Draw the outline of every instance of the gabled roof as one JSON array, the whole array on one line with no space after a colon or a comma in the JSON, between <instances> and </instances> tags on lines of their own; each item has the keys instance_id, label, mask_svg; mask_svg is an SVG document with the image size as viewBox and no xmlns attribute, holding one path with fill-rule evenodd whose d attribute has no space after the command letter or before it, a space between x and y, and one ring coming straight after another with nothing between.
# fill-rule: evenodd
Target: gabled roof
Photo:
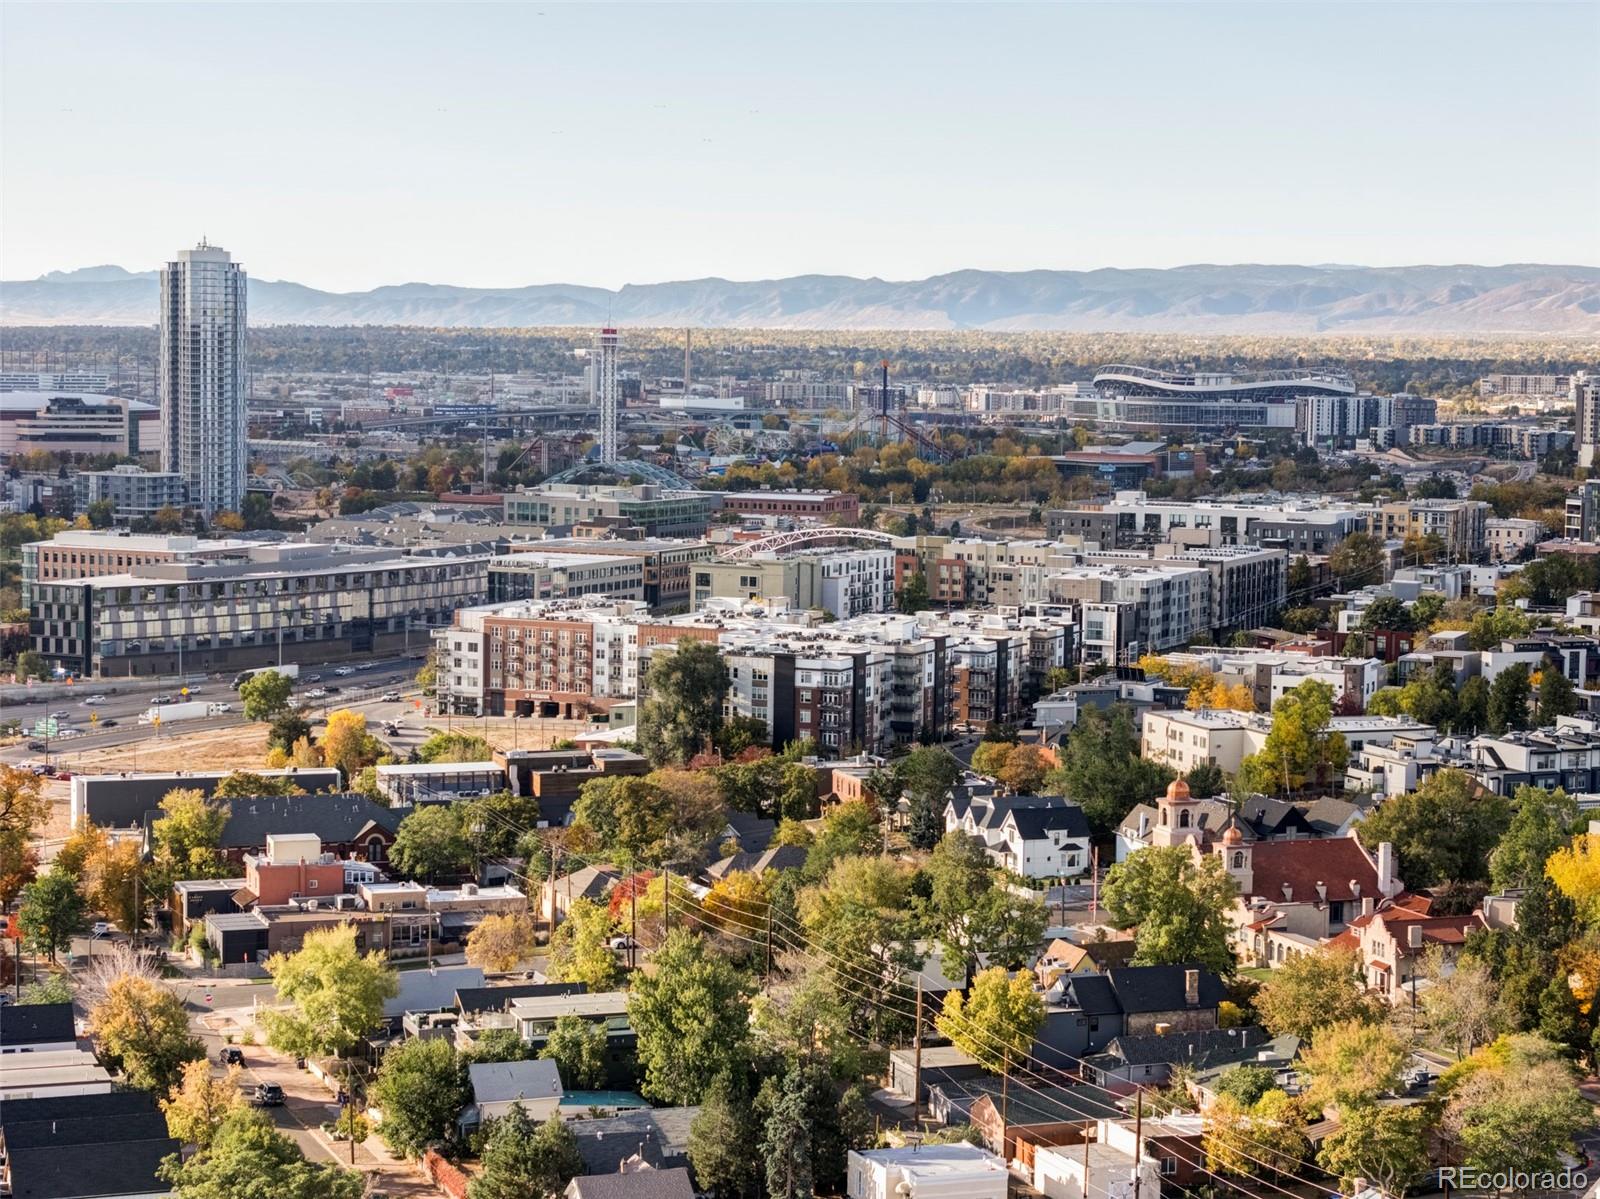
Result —
<instances>
[{"instance_id":1,"label":"gabled roof","mask_svg":"<svg viewBox=\"0 0 1600 1199\"><path fill-rule=\"evenodd\" d=\"M399 988L395 996L384 1001L383 1013L386 1018L396 1018L408 1012L442 1011L456 1006L458 989L484 988L485 978L481 967L460 966L423 970L401 971L398 976Z\"/></svg>"},{"instance_id":2,"label":"gabled roof","mask_svg":"<svg viewBox=\"0 0 1600 1199\"><path fill-rule=\"evenodd\" d=\"M0 1128L9 1129L13 1123L86 1117L100 1118L157 1111L153 1095L148 1091L127 1090L96 1094L49 1096L27 1099L7 1099L0 1107Z\"/></svg>"},{"instance_id":3,"label":"gabled roof","mask_svg":"<svg viewBox=\"0 0 1600 1199\"><path fill-rule=\"evenodd\" d=\"M1186 1008L1185 977L1187 969L1196 969L1179 965L1162 965L1112 968L1104 976L1114 994L1120 1010L1125 1013L1163 1012ZM1199 1010L1214 1009L1228 996L1220 978L1201 966L1198 970L1199 980Z\"/></svg>"},{"instance_id":4,"label":"gabled roof","mask_svg":"<svg viewBox=\"0 0 1600 1199\"><path fill-rule=\"evenodd\" d=\"M65 1118L18 1121L7 1119L4 1125L4 1142L7 1150L119 1143L139 1140L164 1139L168 1136L164 1117L159 1112L152 1110L112 1116L95 1116L87 1115Z\"/></svg>"},{"instance_id":5,"label":"gabled roof","mask_svg":"<svg viewBox=\"0 0 1600 1199\"><path fill-rule=\"evenodd\" d=\"M1014 824L1022 838L1027 841L1044 839L1052 832L1060 832L1072 838L1086 838L1090 836L1090 828L1081 808L1076 805L1067 806L1021 807L1011 809L1006 818L1006 823Z\"/></svg>"},{"instance_id":6,"label":"gabled roof","mask_svg":"<svg viewBox=\"0 0 1600 1199\"><path fill-rule=\"evenodd\" d=\"M1358 898L1351 886L1352 880L1360 886L1360 896L1380 897L1376 867L1354 837L1256 842L1251 851L1252 894L1276 902L1318 902L1317 882L1324 883L1328 901L1350 901ZM1285 884L1291 888L1289 897L1282 891Z\"/></svg>"},{"instance_id":7,"label":"gabled roof","mask_svg":"<svg viewBox=\"0 0 1600 1199\"><path fill-rule=\"evenodd\" d=\"M580 1176L572 1179L567 1194L576 1199L694 1199L695 1194L687 1168L677 1167L669 1169L642 1170L625 1174L594 1175Z\"/></svg>"},{"instance_id":8,"label":"gabled roof","mask_svg":"<svg viewBox=\"0 0 1600 1199\"><path fill-rule=\"evenodd\" d=\"M617 867L609 865L588 865L556 880L554 885L556 895L564 901L570 895L571 899L599 899L623 876Z\"/></svg>"},{"instance_id":9,"label":"gabled roof","mask_svg":"<svg viewBox=\"0 0 1600 1199\"><path fill-rule=\"evenodd\" d=\"M559 1099L564 1092L556 1063L550 1059L533 1059L512 1062L476 1063L469 1066L469 1078L474 1100L477 1104L553 1098Z\"/></svg>"},{"instance_id":10,"label":"gabled roof","mask_svg":"<svg viewBox=\"0 0 1600 1199\"><path fill-rule=\"evenodd\" d=\"M220 841L220 849L235 849L265 846L267 835L282 833L286 830L317 834L326 845L354 842L371 825L393 836L406 812L385 807L360 794L344 793L252 798L230 801L228 815Z\"/></svg>"},{"instance_id":11,"label":"gabled roof","mask_svg":"<svg viewBox=\"0 0 1600 1199\"><path fill-rule=\"evenodd\" d=\"M757 853L766 850L776 832L776 822L753 813L738 811L729 811L727 818L727 826L743 851Z\"/></svg>"},{"instance_id":12,"label":"gabled roof","mask_svg":"<svg viewBox=\"0 0 1600 1199\"><path fill-rule=\"evenodd\" d=\"M1127 1065L1181 1064L1199 1067L1249 1054L1252 1047L1267 1041L1265 1031L1258 1026L1252 1025L1229 1029L1209 1029L1165 1034L1123 1035L1110 1042L1102 1056Z\"/></svg>"},{"instance_id":13,"label":"gabled roof","mask_svg":"<svg viewBox=\"0 0 1600 1199\"><path fill-rule=\"evenodd\" d=\"M657 1170L683 1164L686 1159L690 1125L700 1109L696 1107L671 1107L622 1111L610 1117L572 1121L568 1126L575 1135L579 1151L590 1175L609 1175L617 1173L623 1161L637 1155Z\"/></svg>"},{"instance_id":14,"label":"gabled roof","mask_svg":"<svg viewBox=\"0 0 1600 1199\"><path fill-rule=\"evenodd\" d=\"M759 875L769 870L780 870L798 869L806 863L807 851L804 847L794 845L773 846L760 853L742 851L720 860L705 868L707 876L715 880L719 880L734 872L745 872Z\"/></svg>"},{"instance_id":15,"label":"gabled roof","mask_svg":"<svg viewBox=\"0 0 1600 1199\"><path fill-rule=\"evenodd\" d=\"M1089 1015L1116 1014L1121 1010L1117 997L1107 975L1068 976L1063 981L1067 1005L1074 1007Z\"/></svg>"},{"instance_id":16,"label":"gabled roof","mask_svg":"<svg viewBox=\"0 0 1600 1199\"><path fill-rule=\"evenodd\" d=\"M19 1004L0 1007L0 1047L37 1043L74 1042L76 1038L74 1015L71 1003Z\"/></svg>"},{"instance_id":17,"label":"gabled roof","mask_svg":"<svg viewBox=\"0 0 1600 1199\"><path fill-rule=\"evenodd\" d=\"M104 1197L168 1193L170 1187L157 1178L157 1170L164 1158L180 1152L181 1144L173 1138L165 1137L115 1142L114 1150L96 1149L87 1144L57 1145L8 1151L12 1199L100 1199Z\"/></svg>"}]
</instances>

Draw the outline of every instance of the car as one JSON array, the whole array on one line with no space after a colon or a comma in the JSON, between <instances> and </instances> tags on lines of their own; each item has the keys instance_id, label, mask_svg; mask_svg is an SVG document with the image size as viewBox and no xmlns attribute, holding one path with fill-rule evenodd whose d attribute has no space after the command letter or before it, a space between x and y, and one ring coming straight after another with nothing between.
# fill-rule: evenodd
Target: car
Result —
<instances>
[{"instance_id":1,"label":"car","mask_svg":"<svg viewBox=\"0 0 1600 1199\"><path fill-rule=\"evenodd\" d=\"M169 694L163 693L152 697L151 703L157 705L165 705L173 702L173 697Z\"/></svg>"},{"instance_id":2,"label":"car","mask_svg":"<svg viewBox=\"0 0 1600 1199\"><path fill-rule=\"evenodd\" d=\"M380 702L401 702L401 696L399 692L390 691L382 694L380 698Z\"/></svg>"},{"instance_id":3,"label":"car","mask_svg":"<svg viewBox=\"0 0 1600 1199\"><path fill-rule=\"evenodd\" d=\"M27 743L27 749L32 752L46 752L47 746L45 742L40 740L32 740Z\"/></svg>"},{"instance_id":4,"label":"car","mask_svg":"<svg viewBox=\"0 0 1600 1199\"><path fill-rule=\"evenodd\" d=\"M99 723L99 727L106 728L116 727L120 722L114 718L101 720Z\"/></svg>"},{"instance_id":5,"label":"car","mask_svg":"<svg viewBox=\"0 0 1600 1199\"><path fill-rule=\"evenodd\" d=\"M341 688L337 685L329 684L324 691L328 694L340 693Z\"/></svg>"},{"instance_id":6,"label":"car","mask_svg":"<svg viewBox=\"0 0 1600 1199\"><path fill-rule=\"evenodd\" d=\"M251 1101L254 1106L269 1107L283 1106L285 1099L283 1088L279 1084L263 1082L257 1085L253 1093Z\"/></svg>"},{"instance_id":7,"label":"car","mask_svg":"<svg viewBox=\"0 0 1600 1199\"><path fill-rule=\"evenodd\" d=\"M314 688L304 693L304 698L309 699L320 699L326 697L329 693L325 688Z\"/></svg>"},{"instance_id":8,"label":"car","mask_svg":"<svg viewBox=\"0 0 1600 1199\"><path fill-rule=\"evenodd\" d=\"M108 936L114 931L112 925L106 921L95 921L91 927L91 939L99 939Z\"/></svg>"},{"instance_id":9,"label":"car","mask_svg":"<svg viewBox=\"0 0 1600 1199\"><path fill-rule=\"evenodd\" d=\"M341 666L334 670L334 675L341 677L346 677L354 673L353 667Z\"/></svg>"},{"instance_id":10,"label":"car","mask_svg":"<svg viewBox=\"0 0 1600 1199\"><path fill-rule=\"evenodd\" d=\"M69 719L71 714L68 711L62 710L47 713L49 718L59 720Z\"/></svg>"},{"instance_id":11,"label":"car","mask_svg":"<svg viewBox=\"0 0 1600 1199\"><path fill-rule=\"evenodd\" d=\"M224 1065L236 1065L243 1066L245 1062L244 1054L240 1048L232 1046L224 1046L218 1053L218 1062Z\"/></svg>"},{"instance_id":12,"label":"car","mask_svg":"<svg viewBox=\"0 0 1600 1199\"><path fill-rule=\"evenodd\" d=\"M319 674L309 674L302 676L302 681L310 683L316 683L322 681L323 676Z\"/></svg>"},{"instance_id":13,"label":"car","mask_svg":"<svg viewBox=\"0 0 1600 1199\"><path fill-rule=\"evenodd\" d=\"M212 704L211 707L216 713L226 713L232 710L231 705L227 703Z\"/></svg>"},{"instance_id":14,"label":"car","mask_svg":"<svg viewBox=\"0 0 1600 1199\"><path fill-rule=\"evenodd\" d=\"M82 706L90 706L107 702L109 697L103 695L94 695L86 698L81 702Z\"/></svg>"},{"instance_id":15,"label":"car","mask_svg":"<svg viewBox=\"0 0 1600 1199\"><path fill-rule=\"evenodd\" d=\"M73 777L73 772L69 770L57 770L52 777L57 780L62 781L70 781Z\"/></svg>"}]
</instances>

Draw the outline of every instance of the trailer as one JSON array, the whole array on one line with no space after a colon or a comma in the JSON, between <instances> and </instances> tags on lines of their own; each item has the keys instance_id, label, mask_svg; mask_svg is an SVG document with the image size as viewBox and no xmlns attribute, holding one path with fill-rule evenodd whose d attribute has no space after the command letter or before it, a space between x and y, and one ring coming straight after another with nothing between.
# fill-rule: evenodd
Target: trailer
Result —
<instances>
[{"instance_id":1,"label":"trailer","mask_svg":"<svg viewBox=\"0 0 1600 1199\"><path fill-rule=\"evenodd\" d=\"M235 691L246 681L256 675L271 671L275 672L290 680L297 679L300 673L299 664L281 664L279 665L248 669L238 673L233 680L231 686Z\"/></svg>"},{"instance_id":2,"label":"trailer","mask_svg":"<svg viewBox=\"0 0 1600 1199\"><path fill-rule=\"evenodd\" d=\"M231 705L226 703L218 703L201 700L195 700L151 707L140 718L140 723L147 724L160 723L165 724L210 717L228 713L231 709Z\"/></svg>"}]
</instances>

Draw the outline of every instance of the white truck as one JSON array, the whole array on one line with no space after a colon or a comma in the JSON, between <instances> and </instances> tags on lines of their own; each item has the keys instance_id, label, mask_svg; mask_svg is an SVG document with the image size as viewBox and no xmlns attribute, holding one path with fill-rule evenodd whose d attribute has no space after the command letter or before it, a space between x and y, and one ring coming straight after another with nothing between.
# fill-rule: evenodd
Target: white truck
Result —
<instances>
[{"instance_id":1,"label":"white truck","mask_svg":"<svg viewBox=\"0 0 1600 1199\"><path fill-rule=\"evenodd\" d=\"M227 703L210 702L203 700L195 700L150 707L139 719L141 724L154 724L158 718L161 724L166 724L221 715L231 711L231 705Z\"/></svg>"},{"instance_id":2,"label":"white truck","mask_svg":"<svg viewBox=\"0 0 1600 1199\"><path fill-rule=\"evenodd\" d=\"M234 690L238 690L245 681L254 676L269 671L274 671L284 677L292 680L298 678L300 673L300 668L298 664L281 664L279 665L248 669L238 673L233 680L231 685Z\"/></svg>"}]
</instances>

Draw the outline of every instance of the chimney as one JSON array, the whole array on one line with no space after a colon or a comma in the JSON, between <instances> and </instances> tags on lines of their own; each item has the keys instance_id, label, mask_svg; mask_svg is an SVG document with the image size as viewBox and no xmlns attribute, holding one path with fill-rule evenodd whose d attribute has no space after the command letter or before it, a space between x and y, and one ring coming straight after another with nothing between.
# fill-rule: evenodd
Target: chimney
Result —
<instances>
[{"instance_id":1,"label":"chimney","mask_svg":"<svg viewBox=\"0 0 1600 1199\"><path fill-rule=\"evenodd\" d=\"M1420 923L1412 923L1407 926L1407 947L1412 951L1421 950L1423 943L1423 929Z\"/></svg>"},{"instance_id":2,"label":"chimney","mask_svg":"<svg viewBox=\"0 0 1600 1199\"><path fill-rule=\"evenodd\" d=\"M1371 896L1366 896L1361 899L1361 914L1364 916L1371 916L1375 910L1375 899Z\"/></svg>"},{"instance_id":3,"label":"chimney","mask_svg":"<svg viewBox=\"0 0 1600 1199\"><path fill-rule=\"evenodd\" d=\"M1361 899L1361 885L1358 879L1349 879L1349 885L1353 898Z\"/></svg>"},{"instance_id":4,"label":"chimney","mask_svg":"<svg viewBox=\"0 0 1600 1199\"><path fill-rule=\"evenodd\" d=\"M1399 893L1401 887L1396 873L1393 843L1381 842L1378 847L1377 875L1379 893L1390 898Z\"/></svg>"},{"instance_id":5,"label":"chimney","mask_svg":"<svg viewBox=\"0 0 1600 1199\"><path fill-rule=\"evenodd\" d=\"M1282 895L1285 902L1292 902L1293 894L1293 889L1290 884L1285 883L1281 885Z\"/></svg>"},{"instance_id":6,"label":"chimney","mask_svg":"<svg viewBox=\"0 0 1600 1199\"><path fill-rule=\"evenodd\" d=\"M1324 881L1319 880L1315 883L1315 887L1319 903L1325 903L1327 899L1327 887Z\"/></svg>"},{"instance_id":7,"label":"chimney","mask_svg":"<svg viewBox=\"0 0 1600 1199\"><path fill-rule=\"evenodd\" d=\"M1186 969L1184 973L1185 993L1185 1006L1194 1007L1198 1006L1200 1001L1199 988L1199 969Z\"/></svg>"}]
</instances>

